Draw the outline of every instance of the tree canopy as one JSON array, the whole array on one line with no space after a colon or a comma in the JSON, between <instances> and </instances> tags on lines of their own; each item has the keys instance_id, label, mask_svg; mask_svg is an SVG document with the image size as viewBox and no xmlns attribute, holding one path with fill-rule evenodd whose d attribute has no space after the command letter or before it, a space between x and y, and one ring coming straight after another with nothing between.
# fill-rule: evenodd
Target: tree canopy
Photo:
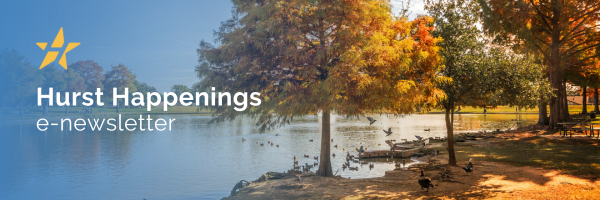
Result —
<instances>
[{"instance_id":1,"label":"tree canopy","mask_svg":"<svg viewBox=\"0 0 600 200\"><path fill-rule=\"evenodd\" d=\"M220 29L215 34L218 47L202 41L198 50L200 64L196 67L201 87L206 88L213 86L219 90L249 92L260 92L263 104L243 112L237 112L231 107L215 107L215 114L220 121L232 119L241 114L257 117L263 129L268 128L287 122L295 116L321 113L323 117L321 145L321 163L317 174L324 176L332 176L329 156L329 112L345 116L360 116L367 112L394 114L406 114L415 112L419 108L428 108L434 106L437 99L443 96L443 92L435 87L437 81L443 79L438 72L441 66L436 43L440 40L430 36L432 17L419 17L412 21L404 17L392 17L390 2L377 0L357 1L283 0L251 1L234 1L233 18L222 23Z\"/></svg>"},{"instance_id":2,"label":"tree canopy","mask_svg":"<svg viewBox=\"0 0 600 200\"><path fill-rule=\"evenodd\" d=\"M597 49L600 42L600 1L596 0L516 0L512 1L502 0L478 0L482 7L483 25L485 31L493 35L496 42L514 46L513 50L534 52L544 58L541 63L545 65L551 87L554 88L553 95L550 99L551 115L549 128L555 127L556 123L568 120L569 116L565 100L565 80L563 76L564 71L570 67L580 65L584 62L600 56L600 50L589 54L590 50Z\"/></svg>"},{"instance_id":3,"label":"tree canopy","mask_svg":"<svg viewBox=\"0 0 600 200\"><path fill-rule=\"evenodd\" d=\"M427 4L426 9L430 15L435 18L434 24L435 28L431 35L444 39L438 45L443 49L439 52L443 59L444 68L440 74L450 78L448 81L439 82L438 87L446 93L446 98L441 100L439 106L445 110L449 156L449 164L456 164L454 152L453 125L453 110L459 105L477 107L494 107L500 105L531 107L537 105L538 96L544 91L548 92L546 87L547 83L543 77L542 67L536 63L532 57L527 55L518 55L507 49L489 44L483 32L476 26L480 21L478 15L480 8L476 2L467 0L437 0Z\"/></svg>"}]
</instances>

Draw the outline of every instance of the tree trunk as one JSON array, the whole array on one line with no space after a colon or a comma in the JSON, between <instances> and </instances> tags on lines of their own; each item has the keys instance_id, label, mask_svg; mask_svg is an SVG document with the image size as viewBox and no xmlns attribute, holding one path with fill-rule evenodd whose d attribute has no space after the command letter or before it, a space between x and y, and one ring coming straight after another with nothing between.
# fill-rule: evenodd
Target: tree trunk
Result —
<instances>
[{"instance_id":1,"label":"tree trunk","mask_svg":"<svg viewBox=\"0 0 600 200\"><path fill-rule=\"evenodd\" d=\"M447 131L448 147L449 161L449 165L456 165L456 161L454 149L454 143L453 130L453 126L451 118L451 114L452 108L448 107L446 107L445 115L445 119Z\"/></svg>"},{"instance_id":2,"label":"tree trunk","mask_svg":"<svg viewBox=\"0 0 600 200\"><path fill-rule=\"evenodd\" d=\"M542 96L541 98L540 96L539 112L538 125L548 125L547 107L547 101L543 100Z\"/></svg>"},{"instance_id":3,"label":"tree trunk","mask_svg":"<svg viewBox=\"0 0 600 200\"><path fill-rule=\"evenodd\" d=\"M598 88L596 88L598 87L594 88L594 113L597 114L598 114L599 110L598 101Z\"/></svg>"},{"instance_id":4,"label":"tree trunk","mask_svg":"<svg viewBox=\"0 0 600 200\"><path fill-rule=\"evenodd\" d=\"M582 94L582 110L581 114L587 114L587 86L585 86L581 89L583 89Z\"/></svg>"},{"instance_id":5,"label":"tree trunk","mask_svg":"<svg viewBox=\"0 0 600 200\"><path fill-rule=\"evenodd\" d=\"M22 103L23 105L22 101L23 103L23 96L21 93L21 98L19 99L20 109L20 116L23 116L23 108L21 107L23 107Z\"/></svg>"},{"instance_id":6,"label":"tree trunk","mask_svg":"<svg viewBox=\"0 0 600 200\"><path fill-rule=\"evenodd\" d=\"M329 177L333 176L331 161L330 156L330 142L331 138L330 135L330 112L328 111L323 111L322 118L322 129L321 148L320 161L319 168L317 172L317 175L325 177Z\"/></svg>"},{"instance_id":7,"label":"tree trunk","mask_svg":"<svg viewBox=\"0 0 600 200\"><path fill-rule=\"evenodd\" d=\"M564 98L561 91L562 89L562 80L560 72L556 70L551 69L549 73L550 73L550 82L552 89L553 87L553 92L554 96L550 97L550 102L549 100L550 108L550 114L549 129L557 128L557 123L563 122L563 116L564 105L562 101Z\"/></svg>"},{"instance_id":8,"label":"tree trunk","mask_svg":"<svg viewBox=\"0 0 600 200\"><path fill-rule=\"evenodd\" d=\"M563 112L563 121L570 121L571 119L571 117L569 111L567 96L566 85L566 80L567 79L563 80L562 97L563 97L562 99L564 107Z\"/></svg>"}]
</instances>

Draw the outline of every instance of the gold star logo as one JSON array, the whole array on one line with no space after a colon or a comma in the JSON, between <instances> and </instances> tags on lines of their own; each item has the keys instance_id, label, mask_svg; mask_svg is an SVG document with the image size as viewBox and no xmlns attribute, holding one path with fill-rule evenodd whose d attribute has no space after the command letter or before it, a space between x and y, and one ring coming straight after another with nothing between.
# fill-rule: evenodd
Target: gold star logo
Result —
<instances>
[{"instance_id":1,"label":"gold star logo","mask_svg":"<svg viewBox=\"0 0 600 200\"><path fill-rule=\"evenodd\" d=\"M67 67L66 54L67 53L79 45L80 43L76 42L78 43L68 43L66 48L59 61L59 63L66 71ZM57 57L59 53L59 51L48 51L39 69L43 68L54 61ZM62 48L64 41L63 28L61 27L51 46L51 48ZM43 42L38 42L40 43L35 43L43 50L45 50L47 43Z\"/></svg>"}]
</instances>

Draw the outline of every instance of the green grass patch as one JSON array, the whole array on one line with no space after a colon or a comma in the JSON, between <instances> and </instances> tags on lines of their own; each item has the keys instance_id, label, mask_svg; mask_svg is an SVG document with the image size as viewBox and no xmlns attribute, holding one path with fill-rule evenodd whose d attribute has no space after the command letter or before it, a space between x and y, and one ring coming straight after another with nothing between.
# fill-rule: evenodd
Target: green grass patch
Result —
<instances>
[{"instance_id":1,"label":"green grass patch","mask_svg":"<svg viewBox=\"0 0 600 200\"><path fill-rule=\"evenodd\" d=\"M501 141L485 147L477 146L467 143L458 143L455 148L457 160L461 161L465 161L471 158L482 161L506 162L518 166L527 166L538 167L548 169L561 170L569 174L590 178L600 178L600 141L596 140L584 140L580 139L574 140L550 139L538 136L536 137L518 140L511 140Z\"/></svg>"}]
</instances>

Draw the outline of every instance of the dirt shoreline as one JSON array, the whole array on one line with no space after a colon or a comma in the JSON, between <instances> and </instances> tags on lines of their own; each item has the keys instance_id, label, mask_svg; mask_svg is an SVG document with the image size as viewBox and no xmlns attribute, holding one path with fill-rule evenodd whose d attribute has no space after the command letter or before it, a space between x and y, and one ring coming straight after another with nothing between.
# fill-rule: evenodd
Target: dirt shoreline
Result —
<instances>
[{"instance_id":1,"label":"dirt shoreline","mask_svg":"<svg viewBox=\"0 0 600 200\"><path fill-rule=\"evenodd\" d=\"M357 179L350 179L339 177L326 178L313 175L303 175L300 180L294 176L288 176L287 178L258 182L241 189L236 194L222 199L230 200L245 199L598 199L600 192L600 181L587 178L570 175L555 169L548 169L526 166L517 166L501 162L478 161L476 157L474 163L475 172L469 175L461 168L469 163L465 160L460 160L456 166L447 165L448 155L443 151L440 155L423 157L425 163L418 168L404 169L398 169L386 172L385 176L377 178ZM516 137L520 139L524 139L541 136L524 131L520 133L511 133L499 134L490 139L473 140L464 142L469 145L491 145L500 140L508 140L502 137ZM426 176L431 178L436 187L427 192L421 189L417 182L420 172L420 168L424 170ZM439 174L447 171L450 177L442 179ZM556 137L557 134L548 133L542 137Z\"/></svg>"}]
</instances>

